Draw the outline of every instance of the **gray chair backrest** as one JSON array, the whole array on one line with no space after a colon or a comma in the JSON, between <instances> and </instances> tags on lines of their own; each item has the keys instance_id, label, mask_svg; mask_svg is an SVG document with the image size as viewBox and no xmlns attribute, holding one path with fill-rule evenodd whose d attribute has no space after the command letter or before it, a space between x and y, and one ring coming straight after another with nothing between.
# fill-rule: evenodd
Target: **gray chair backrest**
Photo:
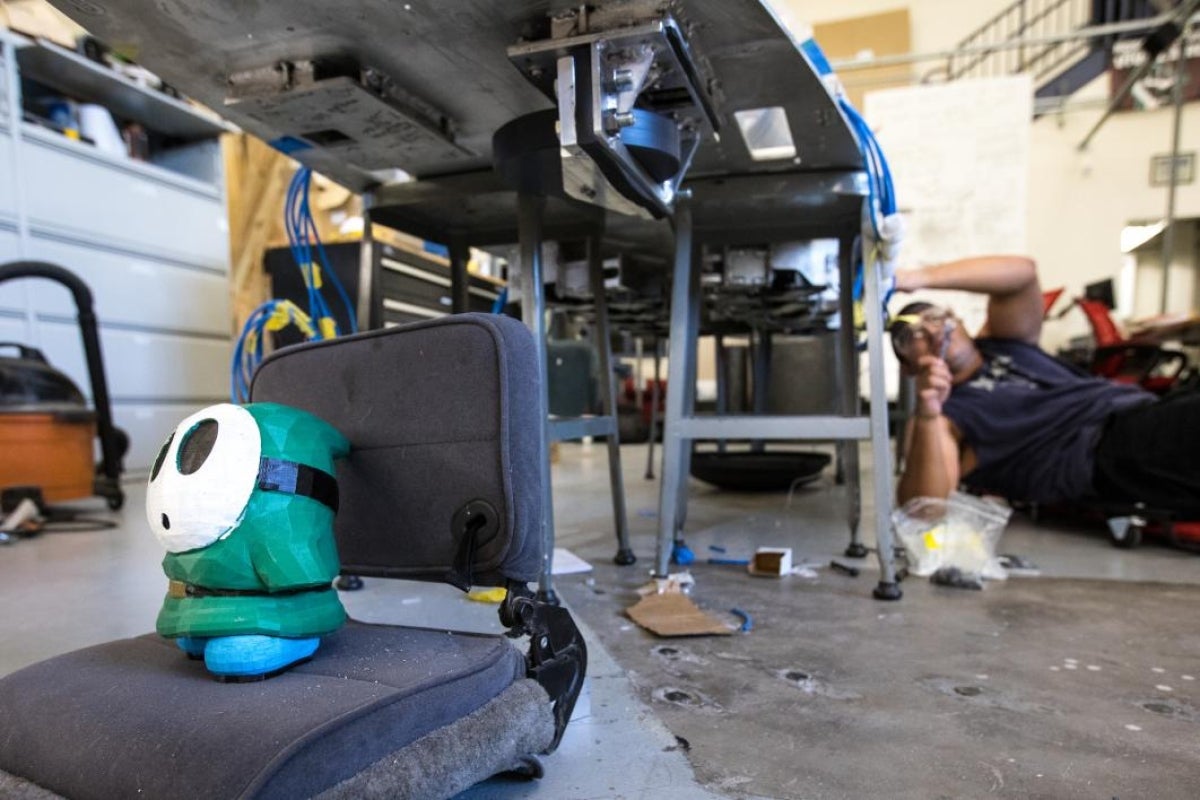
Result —
<instances>
[{"instance_id":1,"label":"gray chair backrest","mask_svg":"<svg viewBox=\"0 0 1200 800\"><path fill-rule=\"evenodd\" d=\"M461 314L430 321L286 348L266 359L253 377L251 400L281 403L309 411L335 426L351 442L351 455L337 465L340 507L335 524L343 573L465 583L463 570L469 560L471 584L500 586L506 580L528 582L537 579L541 562L541 486L539 428L546 422L539 417L535 345L528 329L513 319L485 314Z\"/></svg>"}]
</instances>

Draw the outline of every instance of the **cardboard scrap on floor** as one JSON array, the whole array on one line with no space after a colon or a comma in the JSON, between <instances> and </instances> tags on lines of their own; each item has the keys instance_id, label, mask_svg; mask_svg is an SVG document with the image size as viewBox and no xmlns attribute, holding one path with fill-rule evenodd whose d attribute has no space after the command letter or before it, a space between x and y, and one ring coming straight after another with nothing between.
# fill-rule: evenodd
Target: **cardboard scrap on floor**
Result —
<instances>
[{"instance_id":1,"label":"cardboard scrap on floor","mask_svg":"<svg viewBox=\"0 0 1200 800\"><path fill-rule=\"evenodd\" d=\"M638 625L661 637L695 636L700 635L728 635L733 632L729 626L703 611L687 596L678 592L647 594L635 605L627 609L626 613Z\"/></svg>"}]
</instances>

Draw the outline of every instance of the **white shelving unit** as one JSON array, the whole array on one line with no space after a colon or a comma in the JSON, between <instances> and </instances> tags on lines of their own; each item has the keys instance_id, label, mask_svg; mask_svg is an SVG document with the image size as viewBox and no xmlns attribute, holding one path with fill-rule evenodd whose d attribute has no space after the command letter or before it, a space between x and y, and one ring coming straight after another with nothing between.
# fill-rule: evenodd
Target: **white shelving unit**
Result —
<instances>
[{"instance_id":1,"label":"white shelving unit","mask_svg":"<svg viewBox=\"0 0 1200 800\"><path fill-rule=\"evenodd\" d=\"M162 440L180 419L199 408L228 398L231 342L228 278L228 232L222 164L217 136L227 128L220 121L55 45L0 31L0 263L18 259L49 261L74 271L92 288L115 422L131 436L131 449L124 462L130 475L147 472ZM22 118L21 75L82 101L97 103L152 130L179 137L180 145L146 162L115 156ZM0 285L0 341L17 341L40 348L54 366L70 375L87 394L90 388L72 301L66 290L48 281L26 280Z\"/></svg>"}]
</instances>

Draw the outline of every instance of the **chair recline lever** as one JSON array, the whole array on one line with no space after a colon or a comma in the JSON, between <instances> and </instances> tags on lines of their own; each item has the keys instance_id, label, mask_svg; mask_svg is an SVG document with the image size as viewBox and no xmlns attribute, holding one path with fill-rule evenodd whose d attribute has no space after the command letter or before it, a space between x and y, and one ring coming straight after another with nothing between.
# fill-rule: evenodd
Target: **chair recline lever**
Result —
<instances>
[{"instance_id":1,"label":"chair recline lever","mask_svg":"<svg viewBox=\"0 0 1200 800\"><path fill-rule=\"evenodd\" d=\"M544 753L552 753L559 744L583 685L587 662L586 643L567 609L537 601L524 584L509 584L507 595L499 610L501 622L509 631L510 636L530 635L530 645L526 657L528 677L534 680L545 690L552 700L555 723L554 739Z\"/></svg>"}]
</instances>

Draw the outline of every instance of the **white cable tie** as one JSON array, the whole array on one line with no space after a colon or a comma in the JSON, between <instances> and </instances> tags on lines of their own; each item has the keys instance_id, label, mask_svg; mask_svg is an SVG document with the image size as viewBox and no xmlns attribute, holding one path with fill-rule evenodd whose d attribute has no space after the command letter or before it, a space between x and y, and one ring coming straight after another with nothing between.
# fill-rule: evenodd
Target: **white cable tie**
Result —
<instances>
[{"instance_id":1,"label":"white cable tie","mask_svg":"<svg viewBox=\"0 0 1200 800\"><path fill-rule=\"evenodd\" d=\"M880 236L881 258L885 261L894 262L898 260L900 251L906 232L906 224L901 214L894 213L885 217L880 228Z\"/></svg>"}]
</instances>

